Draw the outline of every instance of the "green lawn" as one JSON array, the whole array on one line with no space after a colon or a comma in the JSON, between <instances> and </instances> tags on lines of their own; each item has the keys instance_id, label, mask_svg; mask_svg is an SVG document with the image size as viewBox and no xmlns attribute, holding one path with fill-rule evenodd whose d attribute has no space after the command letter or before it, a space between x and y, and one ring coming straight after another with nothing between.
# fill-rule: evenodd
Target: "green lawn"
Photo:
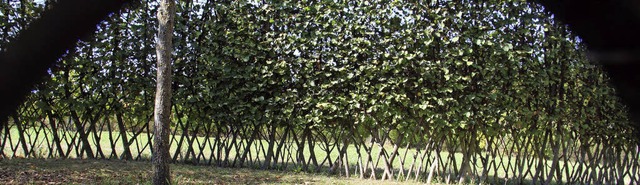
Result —
<instances>
[{"instance_id":1,"label":"green lawn","mask_svg":"<svg viewBox=\"0 0 640 185\"><path fill-rule=\"evenodd\" d=\"M11 160L0 160L0 184L151 184L151 162L133 161L109 160L47 159L13 159ZM398 182L394 181L385 181L351 178L343 178L321 174L309 174L305 173L261 170L255 170L243 168L223 168L207 166L196 166L180 164L171 164L173 184L421 184L413 181Z\"/></svg>"}]
</instances>

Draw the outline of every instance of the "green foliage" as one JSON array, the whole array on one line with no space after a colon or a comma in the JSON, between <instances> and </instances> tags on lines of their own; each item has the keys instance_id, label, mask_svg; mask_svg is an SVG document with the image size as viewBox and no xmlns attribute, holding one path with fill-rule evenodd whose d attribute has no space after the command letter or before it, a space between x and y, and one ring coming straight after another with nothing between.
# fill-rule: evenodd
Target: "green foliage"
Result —
<instances>
[{"instance_id":1,"label":"green foliage","mask_svg":"<svg viewBox=\"0 0 640 185\"><path fill-rule=\"evenodd\" d=\"M269 125L276 125L279 137L289 129L301 137L310 132L322 133L337 142L344 134L331 132L339 129L348 133L347 142L360 142L357 138L373 138L375 142L389 139L398 144L421 148L433 139L445 138L446 144L459 150L480 153L473 147L486 148L491 138L511 136L515 142L531 139L544 143L548 137L555 141L573 140L576 145L594 146L598 143L613 143L626 146L634 143L625 109L608 83L608 77L585 56L585 47L563 25L549 18L540 6L521 1L437 1L410 3L385 0L363 1L287 1L208 1L204 3L182 1L178 4L175 30L174 97L174 129L200 135L237 129L252 129L268 131ZM110 123L97 128L114 127L118 117L122 118L127 130L146 130L151 119L155 78L154 55L155 4L144 2L141 8L109 19L100 26L94 38L89 42L80 44L52 69L51 78L36 89L20 111L20 117L36 119L41 114L64 122L77 113L82 121L105 120ZM3 5L0 22L5 30L17 30L24 26L19 20L30 18L38 11L18 16L18 9ZM9 31L0 36L3 43L16 32ZM543 151L544 145L531 145ZM97 129L82 126L86 130Z\"/></svg>"}]
</instances>

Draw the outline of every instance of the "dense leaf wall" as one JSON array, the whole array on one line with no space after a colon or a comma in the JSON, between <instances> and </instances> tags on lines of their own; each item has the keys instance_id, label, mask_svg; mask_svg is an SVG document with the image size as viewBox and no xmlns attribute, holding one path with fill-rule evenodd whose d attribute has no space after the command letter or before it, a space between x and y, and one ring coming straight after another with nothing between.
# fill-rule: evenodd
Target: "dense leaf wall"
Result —
<instances>
[{"instance_id":1,"label":"dense leaf wall","mask_svg":"<svg viewBox=\"0 0 640 185\"><path fill-rule=\"evenodd\" d=\"M362 178L439 180L444 181L473 178L482 181L505 181L544 183L555 181L569 183L601 182L637 184L640 180L638 142L634 140L624 106L620 103L602 70L588 59L583 45L560 23L553 21L541 6L520 1L432 1L418 2L386 1L280 1L272 2L208 1L182 1L178 4L174 43L175 47L172 155L175 161L223 166L242 166L298 170L323 171ZM95 36L68 53L52 70L46 83L39 85L2 132L2 156L112 158L141 160L150 158L155 70L154 42L156 5L150 2L111 18L100 25ZM3 25L0 43L5 43L43 8L36 4L24 2L3 3L0 18Z\"/></svg>"}]
</instances>

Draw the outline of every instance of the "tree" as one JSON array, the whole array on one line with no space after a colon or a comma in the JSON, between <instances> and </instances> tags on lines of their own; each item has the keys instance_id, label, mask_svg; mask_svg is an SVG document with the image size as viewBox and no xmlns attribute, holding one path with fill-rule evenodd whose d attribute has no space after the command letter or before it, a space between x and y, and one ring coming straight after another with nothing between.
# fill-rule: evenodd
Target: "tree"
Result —
<instances>
[{"instance_id":1,"label":"tree","mask_svg":"<svg viewBox=\"0 0 640 185\"><path fill-rule=\"evenodd\" d=\"M157 75L154 118L155 128L154 132L153 155L153 160L152 158L154 176L153 177L153 184L168 184L171 182L170 173L168 162L170 160L169 147L170 124L172 88L171 90L172 72L171 62L172 46L172 37L174 24L175 8L175 2L172 0L160 0L157 16L158 22L158 31L156 44L157 62Z\"/></svg>"},{"instance_id":2,"label":"tree","mask_svg":"<svg viewBox=\"0 0 640 185\"><path fill-rule=\"evenodd\" d=\"M121 0L88 1L80 0L66 0L53 3L51 8L41 14L37 19L30 23L28 28L20 30L17 37L8 43L3 43L0 53L0 126L6 123L7 117L24 101L27 94L33 89L34 85L42 81L46 75L49 68L80 39L84 40L95 31L96 24L103 20L109 15L121 9L131 1Z\"/></svg>"}]
</instances>

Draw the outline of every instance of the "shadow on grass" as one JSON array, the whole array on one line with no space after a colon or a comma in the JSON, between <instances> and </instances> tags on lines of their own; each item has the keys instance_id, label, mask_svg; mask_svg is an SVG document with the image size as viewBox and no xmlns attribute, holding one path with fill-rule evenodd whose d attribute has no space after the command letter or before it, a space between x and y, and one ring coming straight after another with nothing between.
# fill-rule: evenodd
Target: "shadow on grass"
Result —
<instances>
[{"instance_id":1,"label":"shadow on grass","mask_svg":"<svg viewBox=\"0 0 640 185\"><path fill-rule=\"evenodd\" d=\"M54 159L18 159L6 160L0 160L0 184L149 184L152 174L150 162L138 161L106 160ZM171 164L173 183L180 184L296 184L314 183L316 178L307 174L299 173L288 173L279 171L255 170L244 168L224 168L208 166L202 166L178 164Z\"/></svg>"},{"instance_id":2,"label":"shadow on grass","mask_svg":"<svg viewBox=\"0 0 640 185\"><path fill-rule=\"evenodd\" d=\"M211 163L203 161L196 162L190 161L175 161L186 166L196 166L209 167L217 165L221 167L214 167L212 168L233 169L238 169L242 171L251 171L261 173L272 173L276 171L280 173L300 173L300 172L313 174L317 176L340 178L345 178L344 169L332 169L327 164L320 166L316 166L310 165L306 168L299 164L288 162L279 162L269 167L264 168L261 161L240 165L236 163L223 161L211 161ZM462 184L540 184L544 182L539 180L535 182L529 178L507 178L490 175L482 182L477 182L477 179L470 180L468 179ZM450 172L439 171L434 173L432 183L439 184L446 184L447 181L450 184L458 184L458 176ZM287 179L281 180L281 176L275 176L277 180L269 179L269 176L265 179L257 179L254 181L264 183L265 181L276 183L285 183L298 184L309 183L309 181L304 182ZM411 183L416 182L426 183L427 174L422 174L417 180L413 174L409 179ZM349 177L353 178L357 178L361 175L356 172L357 166L351 164ZM375 179L380 180L384 173L384 169L379 167L375 169ZM396 182L403 183L406 176L402 176L400 177L394 176L392 182ZM369 168L362 178L367 180L370 179L372 175L371 169ZM555 179L550 182L551 185L564 184L564 183L555 181ZM397 174L401 173L395 168L392 173Z\"/></svg>"},{"instance_id":3,"label":"shadow on grass","mask_svg":"<svg viewBox=\"0 0 640 185\"><path fill-rule=\"evenodd\" d=\"M0 159L0 184L151 184L150 180L152 175L151 163L147 161L101 160L75 159ZM344 174L331 174L323 172L313 174L298 172L287 167L268 170L251 169L257 166L247 166L243 168L225 167L218 167L206 165L182 164L171 164L173 184L373 184L416 184L421 183L414 181L373 181L365 179L357 179L358 175L351 174L351 178L344 178ZM535 184L531 179L505 179L501 177L488 176L485 182L480 184ZM438 173L434 179L436 183L445 181L446 177L451 178L449 183L456 183L455 174ZM419 178L423 184L426 179ZM464 183L479 184L472 181ZM552 182L552 184L563 184L558 182ZM382 170L375 173L382 174ZM536 184L541 184L540 180Z\"/></svg>"}]
</instances>

